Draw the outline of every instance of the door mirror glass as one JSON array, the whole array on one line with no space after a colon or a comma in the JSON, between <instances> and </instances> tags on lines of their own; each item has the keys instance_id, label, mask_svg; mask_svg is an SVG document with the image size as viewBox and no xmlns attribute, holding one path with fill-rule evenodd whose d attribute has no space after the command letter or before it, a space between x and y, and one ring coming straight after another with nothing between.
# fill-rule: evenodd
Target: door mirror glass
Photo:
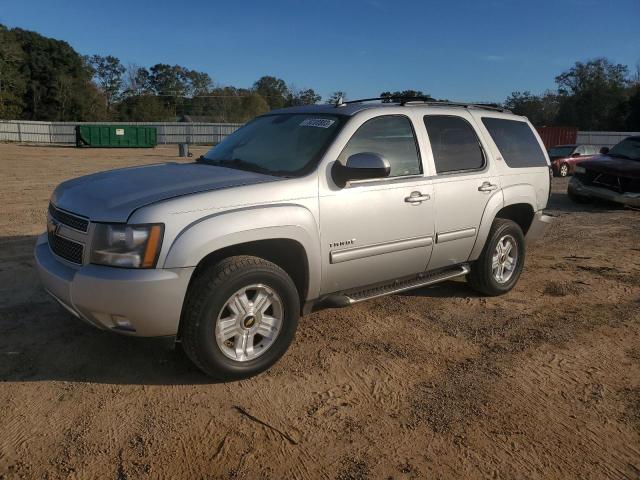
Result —
<instances>
[{"instance_id":1,"label":"door mirror glass","mask_svg":"<svg viewBox=\"0 0 640 480\"><path fill-rule=\"evenodd\" d=\"M370 152L361 152L349 156L345 165L338 161L334 162L332 169L332 176L336 184L341 188L345 186L348 181L384 178L389 176L391 169L389 161L379 154Z\"/></svg>"}]
</instances>

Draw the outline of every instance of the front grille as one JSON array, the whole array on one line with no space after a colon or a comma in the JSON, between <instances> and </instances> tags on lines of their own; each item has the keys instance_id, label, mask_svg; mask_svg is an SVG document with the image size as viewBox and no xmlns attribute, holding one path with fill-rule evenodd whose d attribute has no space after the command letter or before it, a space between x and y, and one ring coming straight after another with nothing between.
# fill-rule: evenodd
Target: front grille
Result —
<instances>
[{"instance_id":1,"label":"front grille","mask_svg":"<svg viewBox=\"0 0 640 480\"><path fill-rule=\"evenodd\" d=\"M640 193L640 180L616 175L615 174L603 173L590 170L586 170L585 173L576 174L576 177L585 185L604 188L620 193L624 193L628 192L633 193Z\"/></svg>"},{"instance_id":2,"label":"front grille","mask_svg":"<svg viewBox=\"0 0 640 480\"><path fill-rule=\"evenodd\" d=\"M56 235L50 232L48 236L49 245L53 253L73 263L82 264L83 258L83 245L68 239Z\"/></svg>"},{"instance_id":3,"label":"front grille","mask_svg":"<svg viewBox=\"0 0 640 480\"><path fill-rule=\"evenodd\" d=\"M59 222L72 228L83 232L87 232L89 224L89 220L82 218L59 209L50 203L49 206L49 212L50 216Z\"/></svg>"}]
</instances>

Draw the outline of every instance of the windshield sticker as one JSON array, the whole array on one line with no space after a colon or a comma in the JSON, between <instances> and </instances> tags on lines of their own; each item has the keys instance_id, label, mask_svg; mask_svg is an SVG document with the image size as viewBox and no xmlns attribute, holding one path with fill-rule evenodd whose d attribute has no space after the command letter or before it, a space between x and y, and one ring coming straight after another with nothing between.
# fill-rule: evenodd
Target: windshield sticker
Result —
<instances>
[{"instance_id":1,"label":"windshield sticker","mask_svg":"<svg viewBox=\"0 0 640 480\"><path fill-rule=\"evenodd\" d=\"M303 121L299 126L313 127L324 128L328 128L335 123L335 120L326 119L318 118L308 118Z\"/></svg>"}]
</instances>

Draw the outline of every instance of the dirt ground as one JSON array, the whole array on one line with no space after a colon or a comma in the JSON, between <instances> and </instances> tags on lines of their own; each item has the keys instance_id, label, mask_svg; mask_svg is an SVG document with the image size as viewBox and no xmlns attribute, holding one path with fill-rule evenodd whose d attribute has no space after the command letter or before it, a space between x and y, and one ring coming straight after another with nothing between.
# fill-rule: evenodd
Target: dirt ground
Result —
<instances>
[{"instance_id":1,"label":"dirt ground","mask_svg":"<svg viewBox=\"0 0 640 480\"><path fill-rule=\"evenodd\" d=\"M47 201L54 186L64 179L115 167L176 159L177 146L145 150L98 150L10 145L0 145L0 356L0 478L298 478L302 479L419 478L591 478L640 478L640 212L601 205L575 206L566 197L566 180L555 180L550 210L558 217L544 240L528 250L525 270L515 290L499 298L481 298L460 281L375 300L347 309L326 310L303 318L293 347L275 367L254 379L226 384L211 383L165 340L128 338L94 329L75 320L44 293L37 281L32 253L36 235L44 230Z\"/></svg>"}]
</instances>

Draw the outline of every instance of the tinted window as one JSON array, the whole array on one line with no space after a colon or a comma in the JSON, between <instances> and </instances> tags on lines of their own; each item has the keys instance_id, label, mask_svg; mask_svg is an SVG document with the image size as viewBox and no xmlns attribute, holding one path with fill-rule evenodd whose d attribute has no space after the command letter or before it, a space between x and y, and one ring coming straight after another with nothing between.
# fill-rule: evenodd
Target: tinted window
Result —
<instances>
[{"instance_id":1,"label":"tinted window","mask_svg":"<svg viewBox=\"0 0 640 480\"><path fill-rule=\"evenodd\" d=\"M352 155L365 152L376 153L381 155L389 161L391 166L390 176L400 176L418 174L422 172L420 160L411 123L407 117L401 116L381 116L370 120L364 123L351 138L338 158L341 163L346 164L348 158Z\"/></svg>"},{"instance_id":2,"label":"tinted window","mask_svg":"<svg viewBox=\"0 0 640 480\"><path fill-rule=\"evenodd\" d=\"M437 173L442 173L466 170L474 170L482 168L484 164L484 156L478 139L471 125L465 120L459 117L451 116L433 116L424 116L424 121L429 137Z\"/></svg>"},{"instance_id":3,"label":"tinted window","mask_svg":"<svg viewBox=\"0 0 640 480\"><path fill-rule=\"evenodd\" d=\"M536 138L528 124L524 122L497 118L483 117L482 121L493 139L507 165L512 168L516 168L546 166L546 162L544 154Z\"/></svg>"}]
</instances>

